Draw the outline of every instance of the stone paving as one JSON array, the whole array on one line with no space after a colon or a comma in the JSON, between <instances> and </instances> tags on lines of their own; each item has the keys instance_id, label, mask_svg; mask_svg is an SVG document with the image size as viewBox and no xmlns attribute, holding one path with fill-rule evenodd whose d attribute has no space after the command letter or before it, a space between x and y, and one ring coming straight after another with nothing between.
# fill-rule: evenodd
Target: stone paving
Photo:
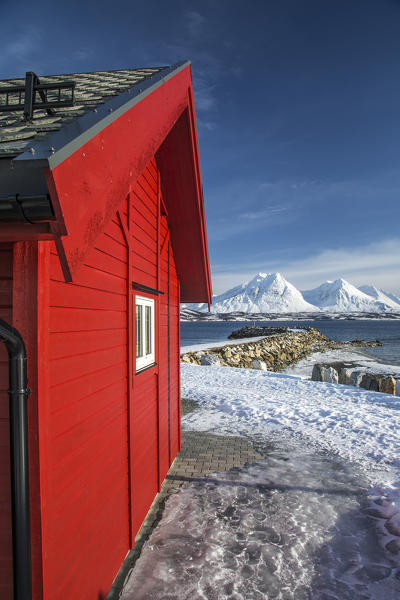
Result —
<instances>
[{"instance_id":1,"label":"stone paving","mask_svg":"<svg viewBox=\"0 0 400 600\"><path fill-rule=\"evenodd\" d=\"M135 539L135 546L128 554L118 575L105 600L117 600L125 580L127 576L139 557L144 544L161 518L166 500L171 494L176 493L183 483L189 481L195 481L207 483L207 474L226 472L232 469L238 469L249 463L253 463L265 458L265 448L258 446L247 439L240 437L230 437L198 432L181 432L181 450L171 467L159 493L156 497L142 526ZM196 403L182 399L182 413L186 414L197 408Z\"/></svg>"}]
</instances>

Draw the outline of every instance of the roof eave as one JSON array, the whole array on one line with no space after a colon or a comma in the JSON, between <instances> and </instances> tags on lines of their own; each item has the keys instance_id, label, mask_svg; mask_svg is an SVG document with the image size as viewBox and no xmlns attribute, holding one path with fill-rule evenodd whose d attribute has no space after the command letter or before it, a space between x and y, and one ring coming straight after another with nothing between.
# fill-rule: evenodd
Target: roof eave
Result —
<instances>
[{"instance_id":1,"label":"roof eave","mask_svg":"<svg viewBox=\"0 0 400 600\"><path fill-rule=\"evenodd\" d=\"M167 208L176 268L181 285L181 302L204 302L210 304L212 297L212 291L202 188L193 103L190 93L187 107L178 120L158 150L156 157L160 170L163 195Z\"/></svg>"}]
</instances>

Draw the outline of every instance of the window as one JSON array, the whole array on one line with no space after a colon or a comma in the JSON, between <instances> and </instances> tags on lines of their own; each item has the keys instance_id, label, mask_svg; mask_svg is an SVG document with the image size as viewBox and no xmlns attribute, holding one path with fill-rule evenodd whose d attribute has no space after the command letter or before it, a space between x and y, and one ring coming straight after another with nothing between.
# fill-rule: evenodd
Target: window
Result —
<instances>
[{"instance_id":1,"label":"window","mask_svg":"<svg viewBox=\"0 0 400 600\"><path fill-rule=\"evenodd\" d=\"M154 300L152 299L136 296L136 372L154 363L155 361L154 338Z\"/></svg>"}]
</instances>

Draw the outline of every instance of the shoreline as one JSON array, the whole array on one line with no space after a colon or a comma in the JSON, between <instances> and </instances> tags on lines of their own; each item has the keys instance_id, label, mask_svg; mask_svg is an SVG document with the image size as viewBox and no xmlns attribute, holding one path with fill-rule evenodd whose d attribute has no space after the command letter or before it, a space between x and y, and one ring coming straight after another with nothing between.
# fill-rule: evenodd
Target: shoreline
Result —
<instances>
[{"instance_id":1,"label":"shoreline","mask_svg":"<svg viewBox=\"0 0 400 600\"><path fill-rule=\"evenodd\" d=\"M230 367L280 373L304 379L349 385L390 394L396 396L400 396L400 366L377 360L365 351L366 347L383 345L379 340L371 341L355 340L338 342L322 334L317 328L307 327L303 328L264 326L251 325L243 327L231 333L230 339L221 346L201 345L186 347L181 356L181 362L205 366Z\"/></svg>"},{"instance_id":2,"label":"shoreline","mask_svg":"<svg viewBox=\"0 0 400 600\"><path fill-rule=\"evenodd\" d=\"M302 321L317 322L321 320L334 321L363 321L367 320L374 321L395 321L400 320L400 313L395 312L391 313L362 313L358 312L350 313L306 313L239 313L214 313L210 312L204 313L187 309L181 309L181 313L180 318L181 322L233 322L286 321Z\"/></svg>"},{"instance_id":3,"label":"shoreline","mask_svg":"<svg viewBox=\"0 0 400 600\"><path fill-rule=\"evenodd\" d=\"M231 340L230 339L217 341L181 346L180 351L180 355L195 352L218 350L227 345L234 345L238 343L237 340ZM400 361L385 359L380 358L372 354L369 354L363 347L358 347L354 352L348 351L354 358L346 358L342 360L365 360L377 363L383 366L396 367L400 367ZM264 339L261 337L256 337L254 338L248 338L241 340L241 343L252 343ZM325 352L316 352L308 357L311 358L315 355L319 354L324 355L334 351L330 349L326 349ZM347 354L348 344L342 348L337 348L337 353ZM298 359L300 360L286 368L294 367L295 366L304 359ZM336 359L341 360L340 355ZM345 342L337 342L340 343L346 344ZM284 370L280 372L287 372Z\"/></svg>"},{"instance_id":4,"label":"shoreline","mask_svg":"<svg viewBox=\"0 0 400 600\"><path fill-rule=\"evenodd\" d=\"M339 342L331 339L321 333L317 328L263 327L248 326L235 331L235 337L227 340L220 345L213 343L188 346L182 348L181 361L194 364L214 364L218 365L245 368L259 368L276 372L280 372L285 368L317 352L322 352L328 350L339 350L359 348L371 345L382 345L377 341L365 342L361 340Z\"/></svg>"},{"instance_id":5,"label":"shoreline","mask_svg":"<svg viewBox=\"0 0 400 600\"><path fill-rule=\"evenodd\" d=\"M181 353L196 350L219 347L227 343L229 335L235 330L250 325L260 326L304 328L309 327L318 329L322 334L338 342L357 339L365 340L378 339L382 341L382 348L359 348L358 351L365 356L366 360L371 359L380 364L385 364L389 366L400 366L400 321L395 321L383 319L367 320L340 320L291 321L250 321L246 322L240 321L220 321L182 322L181 329L182 340L181 345Z\"/></svg>"}]
</instances>

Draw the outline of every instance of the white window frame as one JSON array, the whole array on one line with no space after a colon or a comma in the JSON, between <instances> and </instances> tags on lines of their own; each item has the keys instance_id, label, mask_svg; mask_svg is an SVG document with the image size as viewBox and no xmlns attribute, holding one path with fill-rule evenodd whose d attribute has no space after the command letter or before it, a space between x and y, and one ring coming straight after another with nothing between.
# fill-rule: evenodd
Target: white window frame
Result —
<instances>
[{"instance_id":1,"label":"white window frame","mask_svg":"<svg viewBox=\"0 0 400 600\"><path fill-rule=\"evenodd\" d=\"M135 307L135 331L136 329L135 342L136 372L155 364L155 300L147 297L136 296ZM150 325L150 332L147 331L146 322L146 309L150 311L151 322ZM140 331L138 331L137 307L141 307L141 323L139 323L139 327ZM142 354L138 356L138 338L141 343L140 350ZM150 341L150 352L148 347ZM149 333L149 337L145 334Z\"/></svg>"}]
</instances>

